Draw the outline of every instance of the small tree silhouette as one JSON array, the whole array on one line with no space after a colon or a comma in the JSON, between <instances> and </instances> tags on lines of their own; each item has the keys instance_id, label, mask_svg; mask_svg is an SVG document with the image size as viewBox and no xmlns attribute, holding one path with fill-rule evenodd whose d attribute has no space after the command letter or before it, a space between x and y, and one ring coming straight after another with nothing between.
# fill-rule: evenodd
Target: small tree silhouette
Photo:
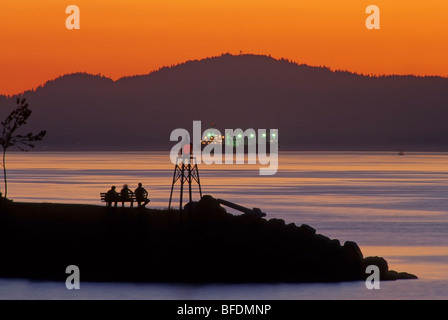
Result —
<instances>
[{"instance_id":1,"label":"small tree silhouette","mask_svg":"<svg viewBox=\"0 0 448 320\"><path fill-rule=\"evenodd\" d=\"M15 146L22 151L28 151L27 148L34 148L34 142L42 140L46 133L46 131L42 131L36 135L29 133L25 135L17 134L16 131L26 123L32 112L29 108L25 98L17 98L17 108L10 113L2 123L1 121L2 131L0 139L0 144L3 149L2 165L3 169L5 198L7 197L7 182L6 159L6 150Z\"/></svg>"}]
</instances>

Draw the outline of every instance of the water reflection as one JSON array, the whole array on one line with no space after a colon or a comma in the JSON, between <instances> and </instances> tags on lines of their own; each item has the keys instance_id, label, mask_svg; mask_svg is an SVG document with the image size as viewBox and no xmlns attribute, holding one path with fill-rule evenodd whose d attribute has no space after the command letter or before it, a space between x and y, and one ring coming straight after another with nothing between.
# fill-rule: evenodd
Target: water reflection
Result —
<instances>
[{"instance_id":1,"label":"water reflection","mask_svg":"<svg viewBox=\"0 0 448 320\"><path fill-rule=\"evenodd\" d=\"M304 223L312 225L318 232L343 241L354 240L372 254L378 255L376 249L386 248L384 255L399 269L423 274L429 278L443 276L448 277L447 257L448 205L448 153L410 153L400 157L396 153L366 152L351 153L337 152L282 152L279 156L279 170L275 176L259 176L259 165L199 165L203 193L235 202L248 207L258 207L268 214L267 218L280 218L298 225ZM133 190L142 181L150 193L151 207L167 208L174 165L169 161L169 152L32 152L28 153L12 153L8 155L9 184L9 196L16 201L34 201L95 204L100 205L99 192L105 192L113 185L129 184ZM420 253L405 248L423 249L433 253L422 258ZM432 260L432 271L426 272ZM413 252L409 256L402 252Z\"/></svg>"}]
</instances>

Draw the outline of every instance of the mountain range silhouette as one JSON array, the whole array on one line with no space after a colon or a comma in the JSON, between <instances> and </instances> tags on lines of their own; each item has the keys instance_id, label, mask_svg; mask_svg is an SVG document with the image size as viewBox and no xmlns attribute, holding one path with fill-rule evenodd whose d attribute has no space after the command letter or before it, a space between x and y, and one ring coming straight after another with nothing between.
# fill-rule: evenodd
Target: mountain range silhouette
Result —
<instances>
[{"instance_id":1,"label":"mountain range silhouette","mask_svg":"<svg viewBox=\"0 0 448 320\"><path fill-rule=\"evenodd\" d=\"M36 147L51 150L168 150L177 142L170 142L170 132L177 128L184 128L192 132L192 120L202 120L202 130L209 128L212 121L220 131L229 128L279 129L279 150L417 150L448 151L448 79L440 77L395 76L369 76L298 64L284 59L277 60L268 56L226 54L216 57L186 62L175 66L165 67L145 75L125 77L114 81L104 76L79 73L64 75L37 88L23 93L33 112L25 131L47 130L47 137ZM15 97L0 96L0 114L2 120L15 105Z\"/></svg>"}]
</instances>

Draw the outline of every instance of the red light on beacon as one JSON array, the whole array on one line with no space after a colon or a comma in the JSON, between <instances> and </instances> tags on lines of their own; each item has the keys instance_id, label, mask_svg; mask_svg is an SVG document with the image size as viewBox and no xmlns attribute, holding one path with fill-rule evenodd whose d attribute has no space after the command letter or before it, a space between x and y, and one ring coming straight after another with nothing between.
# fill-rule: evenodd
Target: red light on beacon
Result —
<instances>
[{"instance_id":1,"label":"red light on beacon","mask_svg":"<svg viewBox=\"0 0 448 320\"><path fill-rule=\"evenodd\" d=\"M193 144L191 143L189 144L185 144L182 149L182 154L185 155L191 154L193 150Z\"/></svg>"}]
</instances>

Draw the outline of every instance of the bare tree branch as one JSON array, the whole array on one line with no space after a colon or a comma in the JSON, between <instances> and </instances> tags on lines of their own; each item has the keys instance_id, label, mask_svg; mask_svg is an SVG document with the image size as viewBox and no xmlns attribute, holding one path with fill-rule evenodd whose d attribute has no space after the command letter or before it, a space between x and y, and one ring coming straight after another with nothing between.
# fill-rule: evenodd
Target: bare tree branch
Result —
<instances>
[{"instance_id":1,"label":"bare tree branch","mask_svg":"<svg viewBox=\"0 0 448 320\"><path fill-rule=\"evenodd\" d=\"M19 134L15 134L17 130L27 123L27 121L31 115L32 111L28 108L29 106L25 98L17 98L16 105L17 103L17 108L11 112L1 124L2 128L0 139L0 144L3 149L3 155L1 164L3 168L5 195L4 194L5 199L7 195L7 182L6 159L6 151L11 147L16 147L22 151L28 151L29 148L34 148L34 142L42 140L46 134L45 129L37 134L29 133L25 135Z\"/></svg>"}]
</instances>

